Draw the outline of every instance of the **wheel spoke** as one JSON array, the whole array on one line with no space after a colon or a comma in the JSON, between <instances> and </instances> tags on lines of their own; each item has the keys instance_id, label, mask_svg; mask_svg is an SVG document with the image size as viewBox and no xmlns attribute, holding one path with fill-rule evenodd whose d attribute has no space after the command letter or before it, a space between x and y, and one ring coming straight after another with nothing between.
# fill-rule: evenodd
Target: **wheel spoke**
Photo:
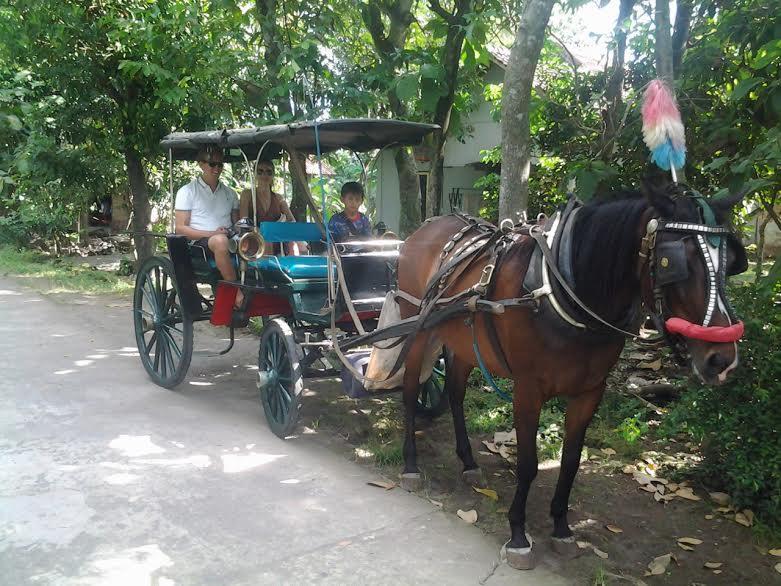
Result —
<instances>
[{"instance_id":1,"label":"wheel spoke","mask_svg":"<svg viewBox=\"0 0 781 586\"><path fill-rule=\"evenodd\" d=\"M280 393L280 398L282 398L288 405L291 401L291 397L290 394L285 387L285 386L278 382L278 386L281 392Z\"/></svg>"},{"instance_id":2,"label":"wheel spoke","mask_svg":"<svg viewBox=\"0 0 781 586\"><path fill-rule=\"evenodd\" d=\"M168 342L175 352L178 359L181 359L181 348L171 334L168 326L162 326L161 331L166 337Z\"/></svg>"},{"instance_id":3,"label":"wheel spoke","mask_svg":"<svg viewBox=\"0 0 781 586\"><path fill-rule=\"evenodd\" d=\"M168 360L168 356L167 356L169 349L164 335L160 335L159 338L158 348L161 355L161 374L163 378L167 378Z\"/></svg>"},{"instance_id":4,"label":"wheel spoke","mask_svg":"<svg viewBox=\"0 0 781 586\"><path fill-rule=\"evenodd\" d=\"M151 349L155 344L157 340L157 331L153 331L151 336L150 337L148 342L145 346L145 347L144 351L146 356L149 357ZM156 366L155 369L156 371Z\"/></svg>"},{"instance_id":5,"label":"wheel spoke","mask_svg":"<svg viewBox=\"0 0 781 586\"><path fill-rule=\"evenodd\" d=\"M153 289L153 285L148 275L145 275L144 280L142 287L142 291L143 295L147 300L153 312L157 313L159 308L155 297ZM147 285L149 285L149 289L152 291L147 291Z\"/></svg>"},{"instance_id":6,"label":"wheel spoke","mask_svg":"<svg viewBox=\"0 0 781 586\"><path fill-rule=\"evenodd\" d=\"M159 339L158 340L156 336L155 355L153 366L153 369L156 373L159 372L159 367L161 355L160 345L161 346Z\"/></svg>"}]
</instances>

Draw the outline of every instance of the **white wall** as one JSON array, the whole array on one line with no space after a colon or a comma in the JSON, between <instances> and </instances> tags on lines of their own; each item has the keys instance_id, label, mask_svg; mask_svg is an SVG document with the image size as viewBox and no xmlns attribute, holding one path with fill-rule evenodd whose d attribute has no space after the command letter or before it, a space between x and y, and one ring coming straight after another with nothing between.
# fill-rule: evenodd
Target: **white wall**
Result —
<instances>
[{"instance_id":1,"label":"white wall","mask_svg":"<svg viewBox=\"0 0 781 586\"><path fill-rule=\"evenodd\" d=\"M453 139L449 140L445 148L442 211L444 215L451 212L449 197L453 188L460 188L463 195L461 209L467 213L477 215L479 211L480 195L473 187L476 180L485 174L471 166L481 160L480 150L487 150L499 145L501 138L500 124L492 119L491 105L478 96L478 105L466 120L466 126L471 131L463 143ZM376 221L384 221L390 230L399 231L400 202L399 197L399 182L394 160L394 152L390 149L381 152L377 164ZM493 63L484 77L484 84L501 84L504 77L504 71Z\"/></svg>"},{"instance_id":2,"label":"white wall","mask_svg":"<svg viewBox=\"0 0 781 586\"><path fill-rule=\"evenodd\" d=\"M394 152L391 148L382 151L376 164L377 172L377 190L375 196L376 215L374 219L374 223L382 221L387 225L388 229L398 233L400 220L400 210L399 181L394 159Z\"/></svg>"},{"instance_id":3,"label":"white wall","mask_svg":"<svg viewBox=\"0 0 781 586\"><path fill-rule=\"evenodd\" d=\"M498 145L501 139L501 132L500 123L493 120L491 112L492 106L478 96L478 107L468 116L465 126L470 132L463 143L453 139L449 140L445 148L445 167L459 167L480 161L480 151L490 149ZM505 73L498 67L492 64L484 78L484 84L501 84Z\"/></svg>"}]
</instances>

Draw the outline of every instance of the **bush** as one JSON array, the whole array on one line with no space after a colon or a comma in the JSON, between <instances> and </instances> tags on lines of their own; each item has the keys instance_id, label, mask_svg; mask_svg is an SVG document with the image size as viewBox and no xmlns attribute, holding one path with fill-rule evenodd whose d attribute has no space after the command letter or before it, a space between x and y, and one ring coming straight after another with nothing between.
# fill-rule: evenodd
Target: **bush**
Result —
<instances>
[{"instance_id":1,"label":"bush","mask_svg":"<svg viewBox=\"0 0 781 586\"><path fill-rule=\"evenodd\" d=\"M731 494L737 507L750 507L764 523L775 529L781 529L781 316L779 297L766 287L744 286L733 290L732 295L737 311L743 318L746 328L744 339L739 343L741 363L730 382L720 387L692 386L673 408L664 425L664 432L685 432L701 444L703 459L697 471L708 485Z\"/></svg>"}]
</instances>

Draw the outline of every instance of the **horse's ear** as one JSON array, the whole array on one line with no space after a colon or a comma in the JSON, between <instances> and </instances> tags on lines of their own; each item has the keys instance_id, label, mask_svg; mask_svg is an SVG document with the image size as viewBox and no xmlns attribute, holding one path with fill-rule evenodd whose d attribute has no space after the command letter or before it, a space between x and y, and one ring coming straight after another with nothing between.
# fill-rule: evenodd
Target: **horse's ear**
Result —
<instances>
[{"instance_id":1,"label":"horse's ear","mask_svg":"<svg viewBox=\"0 0 781 586\"><path fill-rule=\"evenodd\" d=\"M658 186L657 183L650 180L645 180L642 185L641 191L654 209L663 217L668 218L672 218L675 210L675 205L668 192L667 188Z\"/></svg>"},{"instance_id":2,"label":"horse's ear","mask_svg":"<svg viewBox=\"0 0 781 586\"><path fill-rule=\"evenodd\" d=\"M717 199L713 199L708 202L713 211L717 221L719 224L723 224L734 207L740 203L751 190L750 188L746 188L736 193L732 193Z\"/></svg>"}]
</instances>

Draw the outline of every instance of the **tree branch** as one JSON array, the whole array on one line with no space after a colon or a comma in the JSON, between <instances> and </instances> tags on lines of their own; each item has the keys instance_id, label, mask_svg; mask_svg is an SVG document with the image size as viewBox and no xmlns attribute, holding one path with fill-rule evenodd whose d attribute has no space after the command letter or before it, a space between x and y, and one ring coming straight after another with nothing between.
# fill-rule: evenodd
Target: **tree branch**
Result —
<instances>
[{"instance_id":1,"label":"tree branch","mask_svg":"<svg viewBox=\"0 0 781 586\"><path fill-rule=\"evenodd\" d=\"M673 30L672 41L673 63L673 71L676 78L680 73L680 68L689 38L691 19L693 11L693 5L692 0L678 0L677 7L676 17Z\"/></svg>"},{"instance_id":2,"label":"tree branch","mask_svg":"<svg viewBox=\"0 0 781 586\"><path fill-rule=\"evenodd\" d=\"M452 14L443 8L439 0L429 0L429 8L436 14L451 26L459 23L456 14Z\"/></svg>"}]
</instances>

